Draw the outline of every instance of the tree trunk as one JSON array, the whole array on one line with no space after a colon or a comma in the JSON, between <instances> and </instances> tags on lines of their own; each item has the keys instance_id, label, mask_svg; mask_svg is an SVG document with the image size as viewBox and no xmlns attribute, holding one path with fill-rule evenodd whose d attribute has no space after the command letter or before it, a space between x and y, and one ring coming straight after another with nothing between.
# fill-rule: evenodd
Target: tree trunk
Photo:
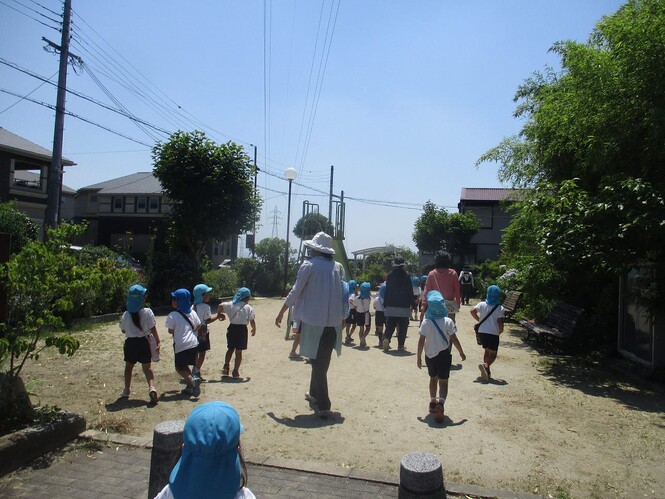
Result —
<instances>
[{"instance_id":1,"label":"tree trunk","mask_svg":"<svg viewBox=\"0 0 665 499\"><path fill-rule=\"evenodd\" d=\"M34 409L21 377L13 377L6 373L0 373L0 434L5 434L19 428L32 423L34 419Z\"/></svg>"}]
</instances>

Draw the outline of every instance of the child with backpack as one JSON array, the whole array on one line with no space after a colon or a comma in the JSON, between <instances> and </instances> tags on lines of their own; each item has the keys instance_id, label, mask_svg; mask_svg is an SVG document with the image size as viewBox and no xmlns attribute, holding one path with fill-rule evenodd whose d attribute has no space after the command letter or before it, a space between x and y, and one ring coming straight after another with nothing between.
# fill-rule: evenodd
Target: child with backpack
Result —
<instances>
[{"instance_id":1,"label":"child with backpack","mask_svg":"<svg viewBox=\"0 0 665 499\"><path fill-rule=\"evenodd\" d=\"M192 395L196 397L200 395L200 386L201 379L193 377L190 366L195 366L198 343L196 332L202 323L196 313L192 310L190 292L186 289L178 289L172 293L171 305L174 310L167 316L165 325L170 335L172 335L175 355L174 362L176 372L186 381L186 387L180 392L186 396Z\"/></svg>"},{"instance_id":2,"label":"child with backpack","mask_svg":"<svg viewBox=\"0 0 665 499\"><path fill-rule=\"evenodd\" d=\"M195 365L192 370L192 375L196 378L201 379L201 368L205 360L206 352L211 349L209 330L208 325L214 321L219 319L219 314L213 318L211 313L211 309L208 303L212 289L207 284L202 283L195 286L193 290L193 308L200 320L201 324L197 332L199 344L198 343Z\"/></svg>"},{"instance_id":3,"label":"child with backpack","mask_svg":"<svg viewBox=\"0 0 665 499\"><path fill-rule=\"evenodd\" d=\"M451 344L455 346L462 360L467 359L456 335L456 324L449 318L444 298L439 291L434 290L427 293L427 307L424 318L419 330L419 338L417 354L417 368L422 369L422 353L425 352L425 361L429 376L429 392L430 396L429 413L434 413L436 422L440 423L444 421L445 402L448 394L448 380L452 361Z\"/></svg>"},{"instance_id":4,"label":"child with backpack","mask_svg":"<svg viewBox=\"0 0 665 499\"><path fill-rule=\"evenodd\" d=\"M255 337L256 331L255 313L249 303L251 296L251 291L245 287L240 287L231 302L224 302L218 305L218 315L221 320L225 320L225 313L229 318L229 326L227 330L227 351L225 357L225 361L222 370L222 377L228 377L230 368L230 362L235 353L234 368L232 372L233 378L240 378L239 369L242 361L243 351L247 349L248 339L248 322L251 326L251 335Z\"/></svg>"},{"instance_id":5,"label":"child with backpack","mask_svg":"<svg viewBox=\"0 0 665 499\"><path fill-rule=\"evenodd\" d=\"M481 377L484 382L488 382L491 377L490 367L496 359L499 343L499 336L503 332L504 322L504 310L500 303L501 289L496 285L490 285L487 289L487 293L486 300L480 302L471 309L470 314L479 322L476 326L477 340L484 350L483 361L479 366Z\"/></svg>"}]
</instances>

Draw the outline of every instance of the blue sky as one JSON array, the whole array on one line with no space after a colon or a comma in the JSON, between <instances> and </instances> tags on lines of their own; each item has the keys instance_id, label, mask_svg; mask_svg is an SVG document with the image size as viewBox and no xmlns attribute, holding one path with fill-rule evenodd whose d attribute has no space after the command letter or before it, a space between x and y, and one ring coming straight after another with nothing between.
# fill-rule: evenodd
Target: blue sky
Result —
<instances>
[{"instance_id":1,"label":"blue sky","mask_svg":"<svg viewBox=\"0 0 665 499\"><path fill-rule=\"evenodd\" d=\"M611 0L474 0L470 1L312 0L241 0L98 2L73 0L73 53L80 56L90 70L69 71L68 88L111 107L119 103L133 115L162 131L144 131L129 119L73 95L68 96L67 110L130 138L125 138L70 116L65 119L64 155L78 164L66 170L64 183L74 189L140 171L152 171L151 145L166 138L164 131L203 129L216 142L237 141L253 156L253 143L258 147L259 185L264 207L257 238L286 235L288 185L282 174L291 165L299 171L292 192L291 229L302 213L303 201L317 204L327 216L330 166L334 165L334 192L346 196L346 252L388 243L416 248L410 237L421 207L428 199L454 213L463 187L501 187L494 163L475 168L476 159L504 138L518 132L523 124L512 117L515 91L522 81L549 65L559 69L559 60L547 51L556 40L586 41L596 22L617 10L623 2ZM52 28L63 6L56 0L1 0L0 15L0 126L43 146L52 148L54 111L6 92L54 105L57 89L11 66L57 81L58 57L43 50L42 36L60 44L59 33Z\"/></svg>"}]
</instances>

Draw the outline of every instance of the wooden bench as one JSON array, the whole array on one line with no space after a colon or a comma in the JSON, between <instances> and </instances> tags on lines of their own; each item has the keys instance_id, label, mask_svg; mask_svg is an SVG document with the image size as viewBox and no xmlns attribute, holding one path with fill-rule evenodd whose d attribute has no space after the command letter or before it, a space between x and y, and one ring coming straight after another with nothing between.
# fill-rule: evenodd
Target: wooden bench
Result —
<instances>
[{"instance_id":1,"label":"wooden bench","mask_svg":"<svg viewBox=\"0 0 665 499\"><path fill-rule=\"evenodd\" d=\"M541 324L531 321L521 320L520 324L526 328L526 338L528 339L532 333L539 337L552 340L554 339L565 340L572 336L578 321L584 311L584 309L571 305L563 303L557 303L552 310L545 322Z\"/></svg>"},{"instance_id":2,"label":"wooden bench","mask_svg":"<svg viewBox=\"0 0 665 499\"><path fill-rule=\"evenodd\" d=\"M503 301L502 306L504 310L504 317L506 321L510 321L514 312L516 308L522 293L518 291L508 291L506 294L505 300Z\"/></svg>"}]
</instances>

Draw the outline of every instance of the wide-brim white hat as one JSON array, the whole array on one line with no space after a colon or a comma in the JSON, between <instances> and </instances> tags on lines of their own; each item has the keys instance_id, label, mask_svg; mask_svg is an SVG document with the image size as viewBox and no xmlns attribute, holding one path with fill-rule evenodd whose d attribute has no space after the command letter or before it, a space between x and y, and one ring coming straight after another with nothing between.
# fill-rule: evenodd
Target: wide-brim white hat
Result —
<instances>
[{"instance_id":1,"label":"wide-brim white hat","mask_svg":"<svg viewBox=\"0 0 665 499\"><path fill-rule=\"evenodd\" d=\"M324 232L318 232L311 240L307 240L303 242L304 245L310 248L325 254L335 255L335 251L332 247L332 237Z\"/></svg>"}]
</instances>

